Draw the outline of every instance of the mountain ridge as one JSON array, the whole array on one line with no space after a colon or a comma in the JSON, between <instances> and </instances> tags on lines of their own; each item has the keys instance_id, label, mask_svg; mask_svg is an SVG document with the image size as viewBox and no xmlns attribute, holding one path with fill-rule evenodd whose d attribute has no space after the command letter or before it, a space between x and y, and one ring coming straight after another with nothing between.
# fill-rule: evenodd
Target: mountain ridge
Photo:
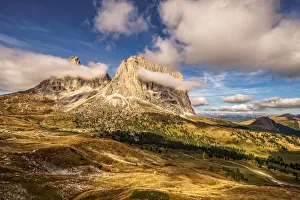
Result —
<instances>
[{"instance_id":1,"label":"mountain ridge","mask_svg":"<svg viewBox=\"0 0 300 200\"><path fill-rule=\"evenodd\" d=\"M152 63L139 56L132 56L127 59L122 61L118 69L115 77L111 77L107 74L102 78L95 78L91 80L87 80L79 77L52 77L43 81L35 87L27 91L43 95L52 99L56 100L56 104L67 111L70 111L80 106L86 106L83 104L88 103L88 109L92 107L98 107L99 104L114 107L118 107L116 106L134 108L135 112L144 110L138 104L145 104L176 115L195 115L187 91L178 90L168 87L156 84L151 82L147 83L140 80L138 76L138 68L141 67L156 72L164 73L172 76L180 80L183 80L183 75L179 72L170 70L166 67L155 64ZM73 56L69 58L70 62L80 65L80 61L77 57ZM133 109L124 109L129 112ZM79 108L78 110L83 110Z\"/></svg>"}]
</instances>

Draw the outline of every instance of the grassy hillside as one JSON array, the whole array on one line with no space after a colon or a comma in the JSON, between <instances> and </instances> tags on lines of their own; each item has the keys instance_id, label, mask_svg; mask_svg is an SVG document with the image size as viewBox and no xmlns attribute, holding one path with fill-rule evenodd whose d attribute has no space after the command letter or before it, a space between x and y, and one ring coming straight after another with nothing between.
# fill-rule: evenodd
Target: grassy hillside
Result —
<instances>
[{"instance_id":1,"label":"grassy hillside","mask_svg":"<svg viewBox=\"0 0 300 200\"><path fill-rule=\"evenodd\" d=\"M200 154L182 150L162 149L160 153L136 146L107 139L94 138L92 134L80 134L42 131L38 132L29 131L21 132L10 131L1 134L0 167L2 176L1 180L0 195L6 199L18 199L22 197L27 199L43 197L43 199L179 199L197 199L202 198L221 199L254 199L258 197L269 199L289 199L297 197L299 189L291 187L277 187L268 179L253 173L229 160L204 157Z\"/></svg>"},{"instance_id":2,"label":"grassy hillside","mask_svg":"<svg viewBox=\"0 0 300 200\"><path fill-rule=\"evenodd\" d=\"M270 118L272 119L277 123L284 125L296 130L300 130L300 118L292 117L274 117Z\"/></svg>"}]
</instances>

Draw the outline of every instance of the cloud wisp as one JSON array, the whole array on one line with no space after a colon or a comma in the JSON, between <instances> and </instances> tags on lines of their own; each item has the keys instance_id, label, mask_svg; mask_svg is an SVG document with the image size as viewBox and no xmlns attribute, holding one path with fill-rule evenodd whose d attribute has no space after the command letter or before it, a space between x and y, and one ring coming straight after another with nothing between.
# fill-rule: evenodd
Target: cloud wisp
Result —
<instances>
[{"instance_id":1,"label":"cloud wisp","mask_svg":"<svg viewBox=\"0 0 300 200\"><path fill-rule=\"evenodd\" d=\"M209 103L207 99L203 97L198 97L200 98L191 99L191 102L192 106L197 107L202 106L209 105Z\"/></svg>"},{"instance_id":2,"label":"cloud wisp","mask_svg":"<svg viewBox=\"0 0 300 200\"><path fill-rule=\"evenodd\" d=\"M245 103L249 102L253 100L253 97L248 95L237 94L237 95L226 97L222 100L223 102L230 103L236 103L240 104L241 103Z\"/></svg>"},{"instance_id":3,"label":"cloud wisp","mask_svg":"<svg viewBox=\"0 0 300 200\"><path fill-rule=\"evenodd\" d=\"M0 45L0 90L5 91L15 91L27 89L34 86L43 80L54 76L60 77L67 76L81 77L85 79L92 79L98 77L102 77L106 75L108 67L106 64L98 63L90 63L89 66L78 66L69 62L65 59L58 57L30 52L4 47Z\"/></svg>"},{"instance_id":4,"label":"cloud wisp","mask_svg":"<svg viewBox=\"0 0 300 200\"><path fill-rule=\"evenodd\" d=\"M280 0L245 0L241 1L233 0L165 0L160 5L160 14L162 21L166 26L166 30L169 35L169 38L154 40L154 50L145 49L144 55L159 62L163 56L167 62L171 65L178 61L178 57L183 61L189 64L207 64L224 68L234 68L251 71L259 68L263 68L286 77L293 78L300 78L300 44L300 20L280 13ZM178 51L171 54L165 52ZM180 56L174 57L178 53Z\"/></svg>"},{"instance_id":5,"label":"cloud wisp","mask_svg":"<svg viewBox=\"0 0 300 200\"><path fill-rule=\"evenodd\" d=\"M186 90L188 91L196 89L204 86L204 84L202 81L198 80L188 79L190 80L185 81L178 79L168 74L164 73L150 71L144 68L140 67L138 69L138 75L139 79L145 82L152 82L156 84L168 87L174 88L178 90Z\"/></svg>"},{"instance_id":6,"label":"cloud wisp","mask_svg":"<svg viewBox=\"0 0 300 200\"><path fill-rule=\"evenodd\" d=\"M241 105L226 106L222 106L218 108L214 108L216 107L209 109L206 110L209 111L219 111L236 112L241 112L252 111L256 111L257 109L258 108L251 104L247 105L248 104L239 104Z\"/></svg>"},{"instance_id":7,"label":"cloud wisp","mask_svg":"<svg viewBox=\"0 0 300 200\"><path fill-rule=\"evenodd\" d=\"M14 38L0 33L0 42L10 45L11 45L19 47L27 45L28 44L24 42Z\"/></svg>"},{"instance_id":8,"label":"cloud wisp","mask_svg":"<svg viewBox=\"0 0 300 200\"><path fill-rule=\"evenodd\" d=\"M145 20L139 15L136 7L132 3L127 0L103 0L100 8L98 9L97 14L94 19L94 23L95 29L101 33L106 36L112 34L115 38L122 34L127 35L131 35L137 33L142 32L148 29L148 26Z\"/></svg>"}]
</instances>

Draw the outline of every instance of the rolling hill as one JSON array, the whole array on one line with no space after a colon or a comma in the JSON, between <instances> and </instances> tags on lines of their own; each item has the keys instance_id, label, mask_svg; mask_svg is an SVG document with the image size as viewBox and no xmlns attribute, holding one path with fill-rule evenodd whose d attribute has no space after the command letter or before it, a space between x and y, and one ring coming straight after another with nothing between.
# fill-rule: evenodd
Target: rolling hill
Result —
<instances>
[{"instance_id":1,"label":"rolling hill","mask_svg":"<svg viewBox=\"0 0 300 200\"><path fill-rule=\"evenodd\" d=\"M261 117L257 119L250 124L249 127L255 130L272 132L273 133L280 133L288 135L291 135L300 136L300 131L281 124L276 122L268 117ZM276 120L279 121L278 117L277 116ZM280 118L282 118L281 116ZM287 123L286 121L285 123Z\"/></svg>"},{"instance_id":2,"label":"rolling hill","mask_svg":"<svg viewBox=\"0 0 300 200\"><path fill-rule=\"evenodd\" d=\"M273 120L278 123L289 127L296 130L300 130L300 118L294 115L287 114L289 115L282 116L272 117Z\"/></svg>"}]
</instances>

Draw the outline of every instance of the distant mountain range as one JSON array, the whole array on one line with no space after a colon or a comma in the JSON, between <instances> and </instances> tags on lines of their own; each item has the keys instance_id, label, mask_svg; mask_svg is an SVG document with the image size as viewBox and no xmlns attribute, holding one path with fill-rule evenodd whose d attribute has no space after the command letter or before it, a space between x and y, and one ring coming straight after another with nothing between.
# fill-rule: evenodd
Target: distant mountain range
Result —
<instances>
[{"instance_id":1,"label":"distant mountain range","mask_svg":"<svg viewBox=\"0 0 300 200\"><path fill-rule=\"evenodd\" d=\"M258 118L263 116L259 114L227 114L209 113L204 113L206 114L201 114L201 115L214 118L218 118L226 120L233 122L241 122L250 120ZM290 120L299 118L300 120L300 115L295 115L287 113L279 116L271 117L269 118L286 118Z\"/></svg>"},{"instance_id":2,"label":"distant mountain range","mask_svg":"<svg viewBox=\"0 0 300 200\"><path fill-rule=\"evenodd\" d=\"M258 118L259 116L260 118L260 115L252 114L221 114L214 113L210 114L202 114L205 116L214 118L218 118L233 122L240 122L249 120Z\"/></svg>"},{"instance_id":3,"label":"distant mountain range","mask_svg":"<svg viewBox=\"0 0 300 200\"><path fill-rule=\"evenodd\" d=\"M294 115L289 113L285 113L287 114L284 114L277 117L286 117L291 119L294 118L300 118L300 114L298 115Z\"/></svg>"}]
</instances>

